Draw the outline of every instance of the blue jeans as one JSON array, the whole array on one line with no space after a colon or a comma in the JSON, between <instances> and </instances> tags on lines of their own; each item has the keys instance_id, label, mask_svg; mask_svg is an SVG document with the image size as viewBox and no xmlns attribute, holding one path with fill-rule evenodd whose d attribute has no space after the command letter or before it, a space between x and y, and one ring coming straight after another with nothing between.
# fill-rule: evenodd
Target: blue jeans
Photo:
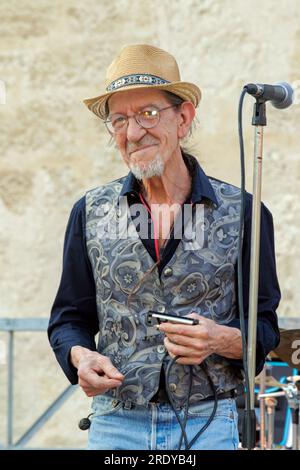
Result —
<instances>
[{"instance_id":1,"label":"blue jeans","mask_svg":"<svg viewBox=\"0 0 300 470\"><path fill-rule=\"evenodd\" d=\"M181 430L170 404L150 403L148 407L135 405L132 409L124 409L124 403L100 395L94 398L92 410L94 414L91 418L92 423L89 431L88 450L177 450L181 434ZM237 449L239 441L237 423L238 417L234 398L218 400L218 408L214 419L193 445L191 450L232 450ZM213 401L205 401L189 408L186 431L189 443L197 433L208 420L214 405ZM180 417L183 422L184 411L180 409ZM181 449L185 449L184 442Z\"/></svg>"}]
</instances>

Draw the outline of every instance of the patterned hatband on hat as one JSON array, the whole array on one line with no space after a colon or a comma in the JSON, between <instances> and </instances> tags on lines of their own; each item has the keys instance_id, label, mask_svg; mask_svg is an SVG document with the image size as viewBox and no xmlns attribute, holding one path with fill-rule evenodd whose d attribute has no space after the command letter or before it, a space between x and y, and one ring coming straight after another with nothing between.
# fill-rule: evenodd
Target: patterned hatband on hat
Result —
<instances>
[{"instance_id":1,"label":"patterned hatband on hat","mask_svg":"<svg viewBox=\"0 0 300 470\"><path fill-rule=\"evenodd\" d=\"M104 87L105 91L97 97L84 100L85 105L95 114L103 120L106 116L106 105L107 101L112 94L119 93L126 90L140 88L154 88L171 92L186 101L191 101L196 108L201 98L201 91L195 84L181 81L178 66L174 57L167 52L154 46L141 44L143 45L131 45L123 47L119 54L108 68Z\"/></svg>"}]
</instances>

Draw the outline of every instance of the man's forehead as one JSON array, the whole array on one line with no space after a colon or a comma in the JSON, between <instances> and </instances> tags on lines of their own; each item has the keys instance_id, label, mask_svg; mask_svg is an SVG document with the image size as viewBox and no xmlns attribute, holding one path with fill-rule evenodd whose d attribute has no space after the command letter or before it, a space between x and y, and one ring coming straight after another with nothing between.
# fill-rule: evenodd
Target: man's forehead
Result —
<instances>
[{"instance_id":1,"label":"man's forehead","mask_svg":"<svg viewBox=\"0 0 300 470\"><path fill-rule=\"evenodd\" d=\"M139 89L137 90L128 90L114 94L109 98L108 103L109 111L111 112L120 111L121 108L136 109L149 105L154 104L167 103L164 93L160 90Z\"/></svg>"}]
</instances>

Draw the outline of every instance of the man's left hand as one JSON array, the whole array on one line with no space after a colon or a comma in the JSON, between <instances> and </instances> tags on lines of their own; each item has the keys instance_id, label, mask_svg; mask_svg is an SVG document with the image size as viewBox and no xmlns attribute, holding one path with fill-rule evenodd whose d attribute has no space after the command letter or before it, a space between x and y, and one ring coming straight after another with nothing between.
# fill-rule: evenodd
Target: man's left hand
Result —
<instances>
[{"instance_id":1,"label":"man's left hand","mask_svg":"<svg viewBox=\"0 0 300 470\"><path fill-rule=\"evenodd\" d=\"M225 357L238 358L242 357L242 347L240 329L228 327L218 324L212 320L199 315L194 312L186 316L199 320L199 325L185 325L178 323L166 322L159 324L159 330L165 333L164 345L172 358L177 356L181 356L176 362L180 364L193 365L200 364L210 355L214 353L221 355Z\"/></svg>"}]
</instances>

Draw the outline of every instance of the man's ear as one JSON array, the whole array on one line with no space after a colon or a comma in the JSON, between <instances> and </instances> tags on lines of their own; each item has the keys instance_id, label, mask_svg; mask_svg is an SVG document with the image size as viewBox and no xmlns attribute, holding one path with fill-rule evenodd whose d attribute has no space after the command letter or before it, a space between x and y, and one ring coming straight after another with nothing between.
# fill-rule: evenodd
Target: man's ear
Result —
<instances>
[{"instance_id":1,"label":"man's ear","mask_svg":"<svg viewBox=\"0 0 300 470\"><path fill-rule=\"evenodd\" d=\"M190 102L187 101L182 103L180 108L178 112L179 117L178 132L178 137L181 139L187 136L192 124L192 122L194 118L196 113L195 106Z\"/></svg>"}]
</instances>

